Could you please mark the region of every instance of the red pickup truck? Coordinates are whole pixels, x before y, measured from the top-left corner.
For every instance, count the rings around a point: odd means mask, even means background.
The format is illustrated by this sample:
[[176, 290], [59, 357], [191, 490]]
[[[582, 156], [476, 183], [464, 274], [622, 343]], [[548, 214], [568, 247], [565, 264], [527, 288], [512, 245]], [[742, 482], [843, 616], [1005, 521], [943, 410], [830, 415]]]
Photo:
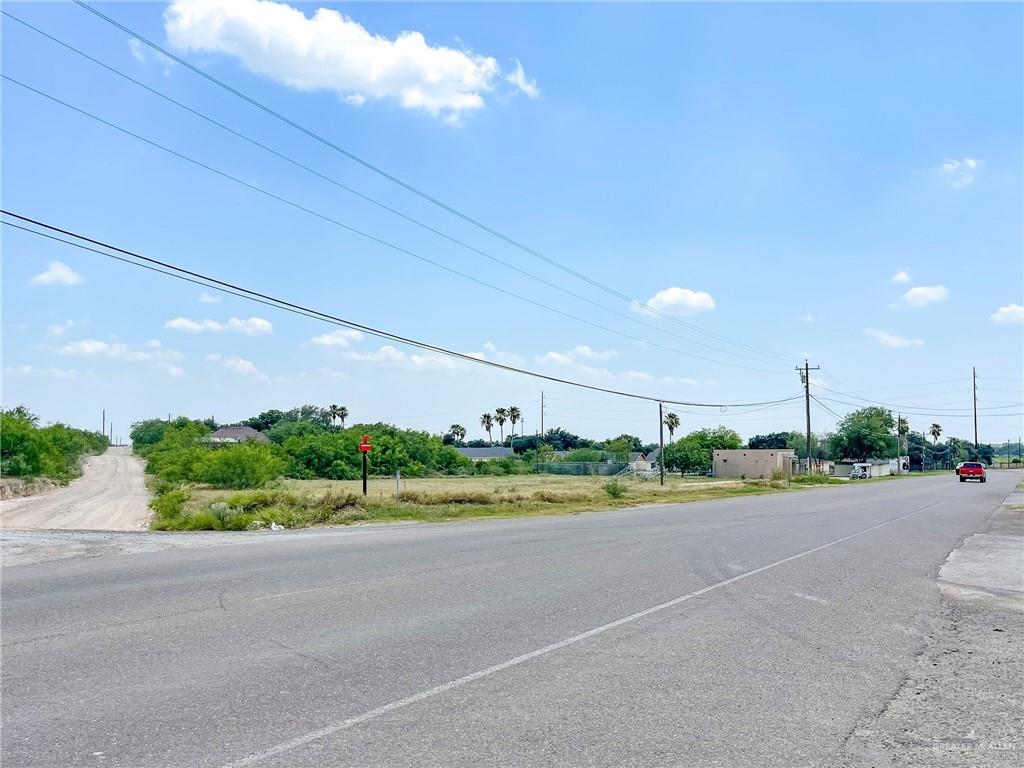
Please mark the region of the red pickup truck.
[[958, 473], [960, 482], [966, 482], [967, 479], [976, 479], [983, 483], [986, 482], [986, 471], [983, 464], [976, 462], [964, 462], [960, 468]]

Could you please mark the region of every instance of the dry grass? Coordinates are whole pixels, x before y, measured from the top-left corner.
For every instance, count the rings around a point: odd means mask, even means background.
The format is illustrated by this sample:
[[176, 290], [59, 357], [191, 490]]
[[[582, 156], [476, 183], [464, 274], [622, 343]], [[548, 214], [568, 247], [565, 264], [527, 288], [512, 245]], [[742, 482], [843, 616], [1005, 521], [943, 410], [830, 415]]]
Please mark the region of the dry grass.
[[530, 476], [499, 477], [444, 477], [403, 480], [399, 491], [393, 479], [370, 481], [367, 498], [361, 495], [361, 482], [317, 480], [307, 481], [286, 480], [269, 489], [229, 492], [201, 487], [189, 488], [154, 521], [154, 527], [166, 529], [242, 529], [272, 522], [291, 527], [408, 520], [427, 521], [548, 514], [568, 514], [646, 504], [697, 501], [739, 495], [785, 491], [785, 483], [765, 481], [727, 481], [670, 477], [662, 487], [657, 479], [645, 481], [620, 477], [614, 495], [609, 489], [610, 477]]

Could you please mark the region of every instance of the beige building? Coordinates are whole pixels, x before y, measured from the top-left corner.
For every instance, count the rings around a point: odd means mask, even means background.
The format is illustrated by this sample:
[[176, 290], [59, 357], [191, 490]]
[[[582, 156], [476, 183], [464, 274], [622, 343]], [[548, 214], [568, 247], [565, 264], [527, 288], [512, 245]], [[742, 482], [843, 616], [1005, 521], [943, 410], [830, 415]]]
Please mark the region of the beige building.
[[734, 450], [713, 450], [713, 473], [714, 477], [757, 479], [770, 479], [776, 471], [788, 475], [790, 471], [790, 464], [797, 457], [793, 449], [736, 449]]

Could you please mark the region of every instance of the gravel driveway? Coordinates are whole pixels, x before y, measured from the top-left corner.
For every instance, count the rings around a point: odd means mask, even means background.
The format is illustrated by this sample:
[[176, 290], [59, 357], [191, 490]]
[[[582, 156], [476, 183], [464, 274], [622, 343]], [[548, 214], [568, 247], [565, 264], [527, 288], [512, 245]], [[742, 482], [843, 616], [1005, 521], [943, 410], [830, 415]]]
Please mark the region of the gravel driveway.
[[126, 447], [112, 447], [103, 454], [86, 458], [82, 476], [67, 486], [48, 493], [0, 502], [0, 527], [10, 529], [142, 530], [147, 527], [151, 513], [148, 507], [149, 495], [145, 486], [143, 463]]

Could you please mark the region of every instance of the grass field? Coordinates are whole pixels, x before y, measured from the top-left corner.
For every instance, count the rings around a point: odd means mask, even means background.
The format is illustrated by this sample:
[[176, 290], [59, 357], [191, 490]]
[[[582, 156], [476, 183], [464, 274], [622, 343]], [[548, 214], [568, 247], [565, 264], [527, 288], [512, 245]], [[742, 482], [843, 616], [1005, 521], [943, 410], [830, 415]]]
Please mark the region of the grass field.
[[487, 517], [506, 517], [543, 514], [571, 514], [645, 504], [690, 502], [744, 495], [795, 491], [810, 485], [845, 484], [849, 481], [822, 477], [793, 479], [792, 489], [786, 481], [748, 480], [717, 480], [713, 478], [668, 476], [663, 487], [656, 478], [644, 481], [633, 478], [586, 477], [551, 475], [440, 477], [403, 479], [399, 488], [394, 478], [369, 480], [367, 497], [362, 497], [360, 481], [282, 480], [264, 489], [229, 491], [196, 486], [163, 494], [152, 504], [156, 513], [151, 527], [158, 530], [244, 530], [276, 524], [292, 528], [320, 525], [343, 525], [368, 522], [439, 521]]
[[289, 527], [393, 521], [439, 521], [480, 517], [499, 517], [541, 514], [569, 514], [643, 504], [694, 501], [750, 494], [786, 491], [785, 482], [755, 481], [725, 481], [702, 478], [667, 477], [664, 488], [656, 479], [648, 480], [538, 475], [498, 477], [443, 477], [402, 480], [399, 491], [393, 478], [370, 480], [367, 497], [362, 497], [360, 481], [284, 480], [266, 489], [227, 491], [196, 486], [162, 495], [153, 505], [156, 513], [152, 527], [159, 530], [240, 530], [275, 523]]

